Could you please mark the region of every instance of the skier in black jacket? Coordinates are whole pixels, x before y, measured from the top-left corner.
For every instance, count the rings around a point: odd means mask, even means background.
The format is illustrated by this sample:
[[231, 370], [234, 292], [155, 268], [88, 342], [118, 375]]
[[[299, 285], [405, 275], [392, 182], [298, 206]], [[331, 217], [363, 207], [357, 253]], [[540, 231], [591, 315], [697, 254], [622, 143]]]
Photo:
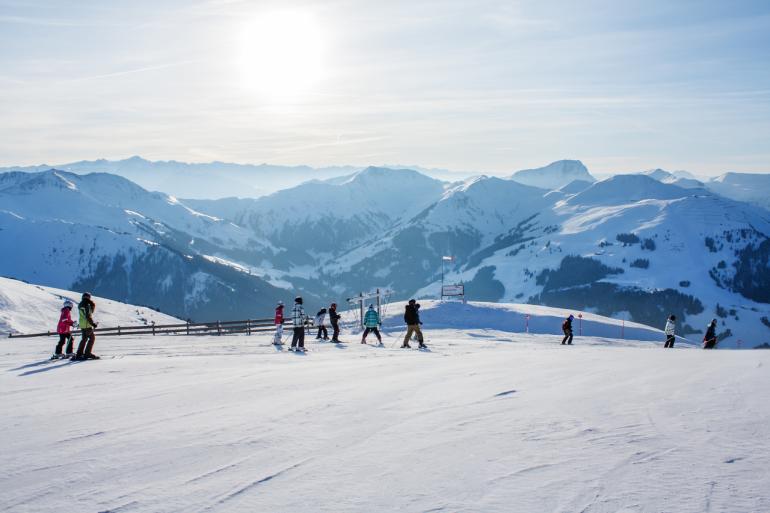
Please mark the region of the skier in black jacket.
[[571, 313], [564, 321], [562, 325], [562, 329], [564, 333], [564, 337], [561, 343], [563, 345], [572, 345], [573, 335], [572, 322], [574, 319], [574, 317]]
[[424, 348], [428, 347], [424, 343], [423, 335], [420, 328], [421, 323], [419, 317], [418, 309], [415, 299], [410, 299], [405, 308], [404, 321], [408, 328], [401, 348], [410, 348], [409, 341], [413, 333], [416, 333], [420, 348]]
[[330, 322], [333, 329], [332, 339], [331, 341], [335, 343], [340, 343], [339, 338], [338, 340], [340, 330], [339, 327], [339, 320], [342, 316], [337, 313], [337, 303], [331, 303], [328, 312]]
[[703, 349], [714, 349], [717, 344], [717, 334], [716, 336], [717, 321], [716, 319], [712, 319], [711, 323], [708, 325], [706, 333], [703, 340]]

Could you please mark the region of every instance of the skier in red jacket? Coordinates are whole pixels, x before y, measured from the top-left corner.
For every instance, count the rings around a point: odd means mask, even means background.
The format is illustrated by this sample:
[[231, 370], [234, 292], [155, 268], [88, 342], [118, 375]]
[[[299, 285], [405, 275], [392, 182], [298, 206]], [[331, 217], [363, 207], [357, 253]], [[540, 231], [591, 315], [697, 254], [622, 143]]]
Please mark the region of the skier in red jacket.
[[58, 359], [63, 357], [62, 350], [65, 343], [67, 341], [66, 356], [71, 356], [73, 352], [73, 337], [71, 333], [71, 327], [76, 324], [71, 318], [71, 311], [73, 307], [73, 302], [69, 300], [65, 300], [60, 315], [57, 327], [57, 332], [59, 335], [59, 340], [51, 359]]
[[283, 313], [284, 305], [282, 301], [279, 301], [276, 307], [275, 312], [275, 323], [276, 329], [274, 337], [274, 345], [282, 345], [283, 328], [283, 324], [284, 320]]

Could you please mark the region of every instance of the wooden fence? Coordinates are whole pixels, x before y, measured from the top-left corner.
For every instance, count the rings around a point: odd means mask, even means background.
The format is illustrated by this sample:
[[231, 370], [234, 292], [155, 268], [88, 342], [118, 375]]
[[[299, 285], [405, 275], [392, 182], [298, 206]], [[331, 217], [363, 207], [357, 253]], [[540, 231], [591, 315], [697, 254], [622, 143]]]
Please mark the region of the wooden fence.
[[[180, 324], [124, 326], [101, 328], [96, 329], [98, 336], [147, 335], [224, 335], [244, 333], [250, 335], [254, 333], [275, 331], [274, 319], [269, 319], [252, 319], [232, 321], [219, 321], [199, 323], [184, 323]], [[9, 334], [9, 338], [22, 338], [58, 336], [56, 332], [49, 331], [40, 333], [26, 334]], [[284, 323], [284, 327], [293, 328], [292, 322]], [[81, 334], [81, 330], [72, 330], [72, 335]], [[312, 322], [308, 320], [304, 326], [308, 327], [312, 326]]]

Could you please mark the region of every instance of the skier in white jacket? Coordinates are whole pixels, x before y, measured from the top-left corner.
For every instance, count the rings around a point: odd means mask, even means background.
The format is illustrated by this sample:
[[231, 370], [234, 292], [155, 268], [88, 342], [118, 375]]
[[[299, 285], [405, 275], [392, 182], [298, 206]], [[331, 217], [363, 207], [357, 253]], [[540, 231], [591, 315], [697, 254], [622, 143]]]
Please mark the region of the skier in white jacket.
[[668, 318], [665, 326], [664, 331], [667, 337], [663, 348], [673, 348], [675, 340], [675, 326], [676, 316], [672, 314]]

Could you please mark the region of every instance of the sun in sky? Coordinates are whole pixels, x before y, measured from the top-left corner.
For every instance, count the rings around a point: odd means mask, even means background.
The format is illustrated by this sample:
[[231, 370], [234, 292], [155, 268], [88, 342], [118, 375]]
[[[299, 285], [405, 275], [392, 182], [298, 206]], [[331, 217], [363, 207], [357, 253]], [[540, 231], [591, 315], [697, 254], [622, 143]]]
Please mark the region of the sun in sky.
[[273, 97], [291, 96], [311, 88], [321, 80], [324, 70], [324, 50], [326, 42], [320, 26], [316, 19], [308, 13], [296, 11], [278, 11], [258, 15], [244, 24], [240, 36], [237, 65], [245, 87], [260, 94]]

